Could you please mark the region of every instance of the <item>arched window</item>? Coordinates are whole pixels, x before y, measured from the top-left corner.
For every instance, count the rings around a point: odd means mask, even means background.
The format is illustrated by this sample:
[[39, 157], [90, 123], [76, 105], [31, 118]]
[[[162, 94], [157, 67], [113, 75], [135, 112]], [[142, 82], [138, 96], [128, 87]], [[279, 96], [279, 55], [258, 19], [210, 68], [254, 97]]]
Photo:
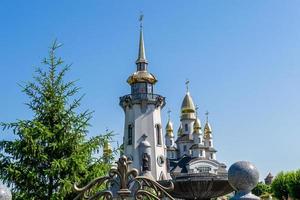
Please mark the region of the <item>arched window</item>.
[[132, 124], [128, 125], [128, 140], [127, 144], [130, 145], [132, 145], [132, 125], [130, 125]]
[[185, 130], [187, 133], [188, 129], [188, 124], [185, 124]]
[[161, 128], [159, 124], [157, 124], [156, 127], [156, 131], [157, 145], [161, 145], [162, 144], [161, 137]]

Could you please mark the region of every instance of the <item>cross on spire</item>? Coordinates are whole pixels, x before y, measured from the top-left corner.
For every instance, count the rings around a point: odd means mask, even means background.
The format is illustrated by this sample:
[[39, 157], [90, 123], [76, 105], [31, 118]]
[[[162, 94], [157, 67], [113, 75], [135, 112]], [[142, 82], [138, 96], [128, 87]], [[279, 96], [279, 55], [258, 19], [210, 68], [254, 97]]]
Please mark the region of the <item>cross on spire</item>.
[[144, 17], [143, 12], [140, 12], [139, 20], [140, 22], [140, 27], [142, 30], [143, 24], [143, 19]]
[[186, 92], [189, 92], [189, 84], [190, 82], [187, 78], [185, 83], [186, 85]]
[[206, 116], [206, 120], [208, 123], [208, 118], [209, 112], [207, 110], [205, 114]]
[[168, 120], [170, 120], [170, 116], [171, 110], [169, 108], [167, 112], [168, 114]]
[[196, 112], [196, 116], [198, 116], [198, 110], [199, 108], [197, 104], [195, 108]]

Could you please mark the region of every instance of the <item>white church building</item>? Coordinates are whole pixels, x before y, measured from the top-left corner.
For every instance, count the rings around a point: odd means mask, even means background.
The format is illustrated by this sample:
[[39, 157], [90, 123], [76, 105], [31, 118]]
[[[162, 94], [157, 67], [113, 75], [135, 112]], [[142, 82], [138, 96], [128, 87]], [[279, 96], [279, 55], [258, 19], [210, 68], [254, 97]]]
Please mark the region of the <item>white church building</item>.
[[127, 82], [131, 88], [131, 93], [120, 97], [120, 105], [123, 109], [125, 114], [124, 133], [123, 141], [124, 149], [124, 153], [132, 162], [131, 166], [139, 170], [140, 174], [148, 176], [157, 180], [163, 180], [182, 175], [193, 173], [206, 174], [204, 173], [217, 174], [226, 171], [226, 166], [216, 160], [216, 151], [213, 145], [213, 138], [212, 129], [207, 117], [204, 128], [201, 126], [201, 122], [197, 115], [197, 111], [188, 88], [182, 103], [179, 128], [177, 132], [177, 136], [175, 139], [173, 124], [169, 118], [164, 131], [160, 112], [165, 106], [165, 98], [158, 94], [154, 93], [154, 86], [157, 81], [156, 77], [149, 72], [145, 51], [142, 24], [140, 28], [140, 33], [138, 57], [136, 61], [136, 71], [128, 78]]

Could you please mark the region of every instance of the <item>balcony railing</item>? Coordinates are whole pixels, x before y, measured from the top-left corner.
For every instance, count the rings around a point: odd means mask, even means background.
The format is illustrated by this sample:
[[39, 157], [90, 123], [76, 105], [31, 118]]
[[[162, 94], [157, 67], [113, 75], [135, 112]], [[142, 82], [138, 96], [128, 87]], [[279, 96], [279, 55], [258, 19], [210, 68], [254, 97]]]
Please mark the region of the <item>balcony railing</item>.
[[159, 98], [163, 98], [164, 100], [164, 97], [160, 95], [156, 94], [146, 93], [140, 93], [136, 94], [128, 94], [121, 97], [120, 96], [120, 101], [123, 101], [129, 98], [129, 99], [134, 100], [151, 100], [155, 101]]

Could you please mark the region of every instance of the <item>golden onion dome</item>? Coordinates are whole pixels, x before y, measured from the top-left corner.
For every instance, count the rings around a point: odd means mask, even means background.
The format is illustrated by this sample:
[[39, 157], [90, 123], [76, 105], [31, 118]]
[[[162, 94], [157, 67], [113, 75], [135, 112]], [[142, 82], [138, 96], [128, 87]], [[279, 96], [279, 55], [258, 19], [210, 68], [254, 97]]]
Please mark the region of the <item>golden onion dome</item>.
[[112, 148], [109, 142], [107, 141], [105, 141], [103, 147], [103, 155], [106, 156], [110, 155], [112, 152]]
[[201, 131], [201, 123], [198, 117], [197, 117], [195, 121], [194, 120], [194, 124], [193, 127], [195, 132], [199, 132], [200, 129]]
[[169, 119], [168, 122], [166, 126], [166, 132], [169, 137], [174, 137], [173, 132], [173, 125], [171, 121]]
[[181, 136], [183, 133], [182, 124], [181, 123], [178, 129], [177, 134], [179, 136]]
[[196, 112], [195, 105], [194, 106], [193, 100], [190, 94], [188, 93], [190, 92], [187, 92], [183, 100], [181, 107], [181, 119], [186, 118], [192, 119], [196, 119], [195, 112]]
[[143, 82], [152, 83], [150, 84], [154, 84], [158, 81], [157, 80], [153, 74], [149, 73], [150, 72], [143, 70], [145, 71], [137, 71], [132, 74], [127, 80], [127, 82], [131, 85], [135, 83]]
[[206, 122], [204, 129], [204, 137], [208, 139], [212, 137], [211, 136], [212, 130], [210, 125], [209, 122]]

